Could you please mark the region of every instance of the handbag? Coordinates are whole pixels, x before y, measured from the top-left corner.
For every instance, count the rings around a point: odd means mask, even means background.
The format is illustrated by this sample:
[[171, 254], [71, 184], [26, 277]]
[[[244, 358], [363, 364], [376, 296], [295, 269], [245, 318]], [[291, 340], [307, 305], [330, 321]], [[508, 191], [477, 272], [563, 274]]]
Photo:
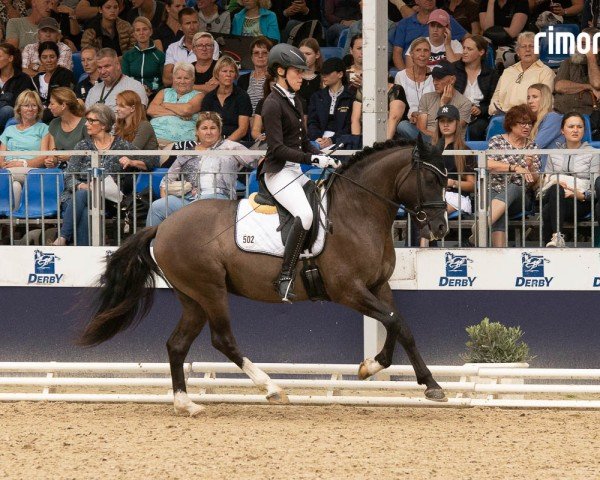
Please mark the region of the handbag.
[[190, 192], [193, 188], [192, 184], [188, 181], [169, 181], [165, 183], [165, 187], [168, 195], [178, 196], [182, 196]]

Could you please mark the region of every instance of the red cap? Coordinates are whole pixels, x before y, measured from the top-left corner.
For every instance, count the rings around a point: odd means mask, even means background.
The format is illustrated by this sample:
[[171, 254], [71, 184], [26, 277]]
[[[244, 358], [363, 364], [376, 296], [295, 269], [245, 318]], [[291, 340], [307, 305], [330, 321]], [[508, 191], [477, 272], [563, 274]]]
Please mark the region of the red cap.
[[450, 17], [448, 13], [442, 9], [436, 9], [431, 12], [427, 23], [437, 22], [438, 23], [445, 27], [448, 27], [450, 23]]

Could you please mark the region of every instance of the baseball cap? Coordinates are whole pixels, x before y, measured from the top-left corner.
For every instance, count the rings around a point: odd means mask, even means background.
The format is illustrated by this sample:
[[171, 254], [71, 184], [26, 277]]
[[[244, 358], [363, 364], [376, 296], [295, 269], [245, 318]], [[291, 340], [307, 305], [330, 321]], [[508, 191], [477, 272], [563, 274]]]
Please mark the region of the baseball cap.
[[438, 23], [445, 27], [448, 27], [450, 23], [450, 18], [448, 13], [442, 9], [436, 9], [431, 12], [427, 23], [437, 22]]
[[460, 120], [460, 114], [458, 108], [453, 105], [447, 104], [449, 105], [444, 105], [439, 108], [436, 116], [436, 120], [443, 117], [455, 120]]
[[335, 72], [344, 72], [346, 68], [342, 58], [333, 57], [326, 60], [323, 64], [321, 69], [321, 73], [326, 75]]
[[52, 29], [58, 32], [60, 32], [60, 27], [56, 19], [55, 19], [51, 17], [45, 17], [40, 20], [38, 24], [38, 28], [39, 30], [44, 29]]
[[433, 78], [440, 79], [444, 77], [452, 75], [456, 76], [456, 70], [453, 64], [446, 60], [442, 60], [432, 69], [431, 74]]

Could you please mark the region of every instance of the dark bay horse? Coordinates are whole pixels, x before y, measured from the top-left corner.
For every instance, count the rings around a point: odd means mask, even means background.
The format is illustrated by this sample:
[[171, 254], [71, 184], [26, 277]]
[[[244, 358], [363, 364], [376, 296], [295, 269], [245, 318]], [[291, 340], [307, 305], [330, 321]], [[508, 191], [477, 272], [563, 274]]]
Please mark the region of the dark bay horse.
[[[173, 386], [175, 412], [194, 416], [204, 408], [191, 402], [186, 392], [183, 364], [192, 343], [208, 322], [213, 346], [224, 354], [265, 391], [268, 399], [274, 403], [287, 403], [287, 395], [267, 375], [241, 354], [231, 329], [227, 293], [267, 302], [281, 302], [272, 282], [278, 278], [282, 259], [260, 254], [243, 252], [236, 246], [231, 226], [235, 220], [237, 201], [206, 200], [193, 203], [170, 216], [160, 226], [145, 228], [128, 239], [108, 258], [105, 272], [101, 279], [93, 317], [78, 340], [81, 345], [97, 345], [140, 321], [151, 308], [155, 275], [161, 276], [169, 282], [183, 306], [182, 316], [167, 343]], [[393, 304], [392, 291], [388, 282], [393, 272], [396, 259], [391, 232], [398, 206], [402, 203], [420, 225], [422, 235], [432, 239], [441, 239], [448, 232], [444, 194], [447, 178], [440, 152], [418, 139], [417, 148], [396, 142], [373, 145], [355, 155], [348, 164], [337, 171], [329, 196], [329, 216], [335, 232], [327, 237], [324, 250], [316, 259], [330, 299], [380, 321], [386, 328], [386, 340], [380, 353], [360, 363], [358, 377], [364, 379], [391, 365], [396, 342], [402, 344], [415, 370], [418, 383], [426, 386], [425, 397], [437, 401], [446, 401], [444, 392], [434, 379], [417, 349], [410, 329]], [[296, 280], [297, 301], [309, 299], [301, 281]], [[154, 239], [154, 261], [149, 246]]]

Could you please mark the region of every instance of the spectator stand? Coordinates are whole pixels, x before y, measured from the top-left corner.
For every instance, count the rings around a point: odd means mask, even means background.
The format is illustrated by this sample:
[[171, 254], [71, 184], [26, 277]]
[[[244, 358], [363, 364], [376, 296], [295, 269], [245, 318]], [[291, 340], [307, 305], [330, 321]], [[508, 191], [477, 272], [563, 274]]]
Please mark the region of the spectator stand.
[[[570, 54], [568, 52], [564, 53], [550, 53], [548, 38], [546, 36], [540, 40], [539, 50], [540, 49], [539, 57], [542, 62], [550, 68], [557, 69], [562, 61], [570, 58]], [[579, 25], [573, 24], [558, 24], [552, 26], [552, 32], [555, 36], [559, 33], [570, 33], [574, 35], [573, 43], [580, 32]], [[542, 28], [541, 32], [548, 34], [549, 26]], [[555, 44], [559, 43], [558, 40]]]

